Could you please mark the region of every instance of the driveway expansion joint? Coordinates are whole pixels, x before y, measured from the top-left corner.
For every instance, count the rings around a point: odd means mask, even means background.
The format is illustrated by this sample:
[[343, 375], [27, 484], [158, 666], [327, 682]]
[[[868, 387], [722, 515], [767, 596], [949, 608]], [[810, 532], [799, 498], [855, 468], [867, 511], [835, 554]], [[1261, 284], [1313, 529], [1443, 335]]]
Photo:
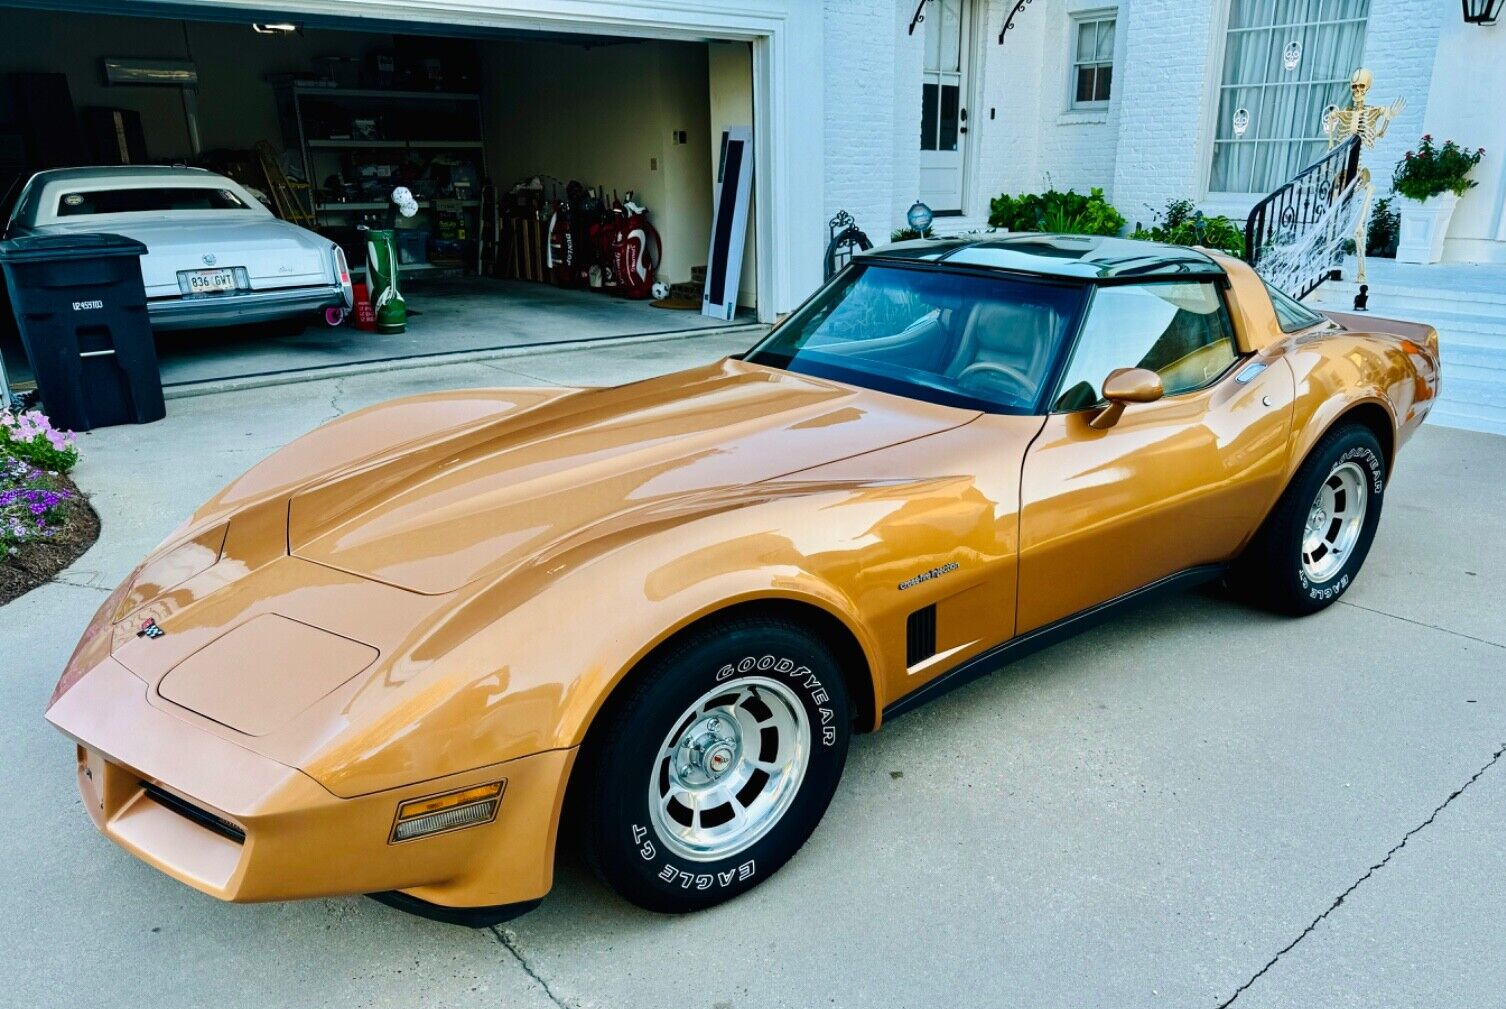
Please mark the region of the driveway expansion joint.
[[505, 931], [494, 925], [488, 927], [501, 946], [509, 952], [528, 976], [539, 985], [548, 999], [561, 1009], [574, 1009], [571, 1005], [554, 994], [548, 982], [541, 977], [518, 949], [509, 935], [509, 930]]
[[1486, 762], [1437, 806], [1426, 819], [1410, 830], [1376, 863], [1371, 866], [1353, 883], [1344, 890], [1329, 906], [1316, 917], [1287, 945], [1279, 951], [1224, 1001], [1218, 1004], [1217, 1009], [1227, 1009], [1250, 987], [1277, 964], [1282, 957], [1293, 949], [1318, 927], [1328, 916], [1338, 909], [1356, 889], [1390, 861], [1405, 846], [1411, 838], [1432, 824], [1438, 815], [1506, 754], [1506, 743], [1503, 743]]
[[1337, 603], [1362, 610], [1366, 612], [1394, 619], [1417, 626], [1422, 627], [1500, 649], [1506, 650], [1506, 644], [1489, 639], [1472, 635], [1435, 624], [1427, 623], [1384, 610], [1358, 604], [1341, 598]]

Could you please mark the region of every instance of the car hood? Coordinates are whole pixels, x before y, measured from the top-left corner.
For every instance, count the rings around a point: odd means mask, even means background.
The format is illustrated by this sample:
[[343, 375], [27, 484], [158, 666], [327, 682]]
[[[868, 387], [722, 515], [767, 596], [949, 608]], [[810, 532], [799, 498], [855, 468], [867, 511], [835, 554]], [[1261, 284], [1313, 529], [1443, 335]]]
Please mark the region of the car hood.
[[214, 267], [245, 267], [254, 289], [315, 283], [332, 277], [329, 255], [330, 241], [290, 223], [259, 213], [211, 211], [170, 214], [137, 214], [111, 215], [86, 221], [51, 224], [36, 230], [47, 233], [106, 232], [125, 236], [144, 243], [149, 250], [142, 260], [143, 279], [148, 297], [175, 296], [180, 293], [176, 274], [181, 270], [198, 270]]
[[520, 564], [607, 530], [626, 514], [661, 505], [669, 500], [736, 488], [941, 431], [972, 420], [976, 414], [730, 360], [623, 387], [579, 391], [483, 427], [339, 472], [291, 497], [289, 509], [288, 549], [296, 557], [422, 594], [450, 592], [478, 579], [499, 577]]

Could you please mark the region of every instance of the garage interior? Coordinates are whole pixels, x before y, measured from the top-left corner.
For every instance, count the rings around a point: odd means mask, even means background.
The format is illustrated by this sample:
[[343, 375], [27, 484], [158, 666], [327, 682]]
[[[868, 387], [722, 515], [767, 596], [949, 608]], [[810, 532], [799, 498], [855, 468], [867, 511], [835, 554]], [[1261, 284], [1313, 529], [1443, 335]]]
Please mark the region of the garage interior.
[[[165, 387], [432, 355], [460, 354], [537, 344], [724, 328], [730, 323], [700, 314], [699, 294], [713, 219], [713, 189], [722, 128], [753, 123], [751, 46], [744, 42], [661, 40], [365, 21], [314, 23], [305, 18], [253, 23], [251, 13], [216, 12], [217, 21], [143, 16], [139, 4], [130, 15], [4, 7], [5, 45], [0, 60], [0, 193], [39, 169], [84, 164], [189, 164], [225, 173], [250, 188], [281, 216], [315, 230], [342, 245], [360, 282], [366, 247], [357, 226], [383, 227], [392, 185], [405, 183], [419, 200], [419, 213], [397, 223], [402, 292], [410, 309], [406, 333], [384, 334], [318, 320], [156, 333]], [[645, 208], [663, 243], [657, 278], [674, 287], [668, 299], [636, 300], [552, 282], [543, 261], [551, 212], [573, 181], [611, 202], [629, 197]], [[756, 324], [755, 234], [749, 227], [733, 324]], [[111, 82], [107, 64], [192, 71], [193, 86]], [[289, 210], [257, 155], [259, 142], [268, 143], [296, 204]], [[12, 382], [24, 388], [28, 368], [13, 333], [0, 340]]]

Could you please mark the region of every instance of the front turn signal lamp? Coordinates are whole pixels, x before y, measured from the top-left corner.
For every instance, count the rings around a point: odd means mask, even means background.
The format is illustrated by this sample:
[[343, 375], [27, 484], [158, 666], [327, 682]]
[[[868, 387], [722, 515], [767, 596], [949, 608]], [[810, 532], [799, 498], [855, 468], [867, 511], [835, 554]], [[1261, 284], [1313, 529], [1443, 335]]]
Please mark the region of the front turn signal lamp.
[[491, 822], [496, 819], [506, 784], [505, 780], [474, 786], [432, 796], [409, 800], [399, 804], [390, 838], [390, 844]]

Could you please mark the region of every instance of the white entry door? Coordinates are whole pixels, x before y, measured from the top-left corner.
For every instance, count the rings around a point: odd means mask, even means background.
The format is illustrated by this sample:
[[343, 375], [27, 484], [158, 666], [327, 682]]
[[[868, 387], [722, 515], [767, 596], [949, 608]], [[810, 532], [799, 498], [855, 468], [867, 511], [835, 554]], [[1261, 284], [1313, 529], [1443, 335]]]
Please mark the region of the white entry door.
[[964, 156], [968, 114], [964, 104], [967, 88], [970, 12], [971, 0], [927, 0], [924, 14], [925, 50], [921, 118], [921, 145], [919, 169], [920, 199], [936, 212], [956, 212], [962, 210]]

